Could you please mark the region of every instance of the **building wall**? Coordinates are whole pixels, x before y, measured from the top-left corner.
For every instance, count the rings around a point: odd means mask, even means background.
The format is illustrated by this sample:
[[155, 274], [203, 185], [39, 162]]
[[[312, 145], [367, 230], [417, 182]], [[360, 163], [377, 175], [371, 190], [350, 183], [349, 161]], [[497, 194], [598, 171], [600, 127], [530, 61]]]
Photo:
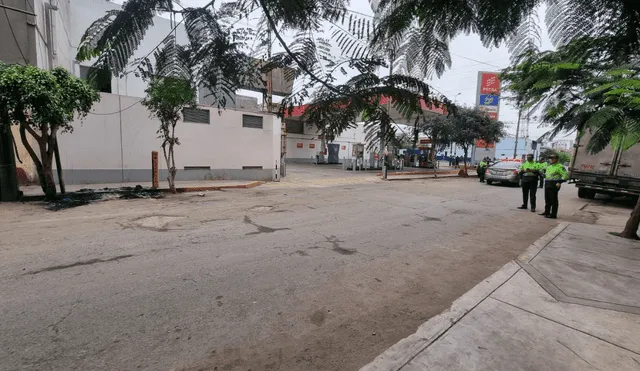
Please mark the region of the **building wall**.
[[[496, 145], [495, 157], [499, 159], [502, 157], [511, 158], [513, 157], [515, 142], [515, 137], [505, 137], [499, 141]], [[517, 153], [517, 157], [519, 158], [533, 152], [531, 146], [532, 141], [522, 138], [518, 139]]]
[[[64, 46], [61, 42], [58, 46], [62, 49], [68, 48], [70, 54], [75, 58], [77, 47], [80, 43], [82, 36], [86, 30], [94, 21], [103, 16], [108, 11], [121, 9], [121, 5], [113, 2], [98, 0], [74, 0], [70, 10], [70, 16], [72, 20], [72, 25], [70, 29], [69, 45]], [[144, 38], [138, 47], [131, 60], [147, 56], [156, 46], [162, 42], [173, 28], [169, 19], [156, 16], [154, 19], [154, 25], [147, 30]], [[121, 78], [112, 77], [112, 92], [110, 93], [136, 97], [144, 97], [147, 84], [140, 77], [136, 77], [132, 72]], [[184, 27], [180, 26], [175, 30], [178, 43], [183, 44], [188, 44], [188, 39]], [[79, 66], [93, 66], [94, 60], [82, 62], [75, 62], [74, 73], [79, 76]]]
[[[315, 161], [317, 155], [321, 149], [322, 142], [319, 136], [320, 134], [316, 128], [304, 124], [304, 134], [287, 133], [287, 148], [286, 161], [289, 163], [311, 163]], [[360, 123], [357, 127], [348, 129], [332, 142], [340, 145], [339, 156], [340, 160], [352, 158], [352, 146], [356, 143], [365, 143], [364, 124]], [[309, 148], [312, 143], [315, 148]], [[369, 155], [365, 152], [365, 159]], [[301, 144], [303, 148], [297, 148]]]
[[[36, 17], [5, 8], [0, 8], [0, 61], [6, 64], [27, 64], [36, 65], [37, 58], [36, 54], [35, 33], [36, 29], [33, 25]], [[3, 4], [7, 6], [34, 13], [34, 7], [33, 0], [3, 0]]]
[[[139, 102], [140, 98], [101, 93], [101, 102], [95, 105], [92, 113], [81, 122], [75, 122], [73, 133], [60, 134], [59, 141], [65, 183], [72, 184], [151, 181], [151, 151], [158, 151], [162, 179], [166, 177], [166, 164], [162, 155], [161, 142], [156, 133], [159, 124]], [[276, 165], [279, 161], [281, 122], [275, 116], [228, 110], [218, 114], [217, 110], [203, 106], [199, 108], [210, 109], [210, 124], [179, 122], [175, 132], [181, 144], [175, 148], [177, 173], [177, 180], [238, 179], [245, 180], [275, 180]], [[263, 117], [263, 129], [243, 128], [242, 123], [242, 114], [259, 115]], [[185, 170], [185, 167], [204, 167], [212, 169]], [[116, 111], [123, 107], [121, 120]], [[243, 167], [262, 167], [262, 169], [243, 169]]]

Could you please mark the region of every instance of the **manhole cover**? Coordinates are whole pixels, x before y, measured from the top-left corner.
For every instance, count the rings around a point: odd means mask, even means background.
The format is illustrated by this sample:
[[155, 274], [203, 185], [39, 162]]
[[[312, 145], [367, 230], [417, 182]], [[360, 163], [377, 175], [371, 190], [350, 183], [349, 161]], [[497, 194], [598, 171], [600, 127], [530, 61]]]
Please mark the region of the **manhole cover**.
[[169, 227], [171, 223], [185, 218], [180, 216], [148, 216], [135, 220], [134, 223], [136, 226], [147, 229], [158, 231], [165, 231], [170, 229]]

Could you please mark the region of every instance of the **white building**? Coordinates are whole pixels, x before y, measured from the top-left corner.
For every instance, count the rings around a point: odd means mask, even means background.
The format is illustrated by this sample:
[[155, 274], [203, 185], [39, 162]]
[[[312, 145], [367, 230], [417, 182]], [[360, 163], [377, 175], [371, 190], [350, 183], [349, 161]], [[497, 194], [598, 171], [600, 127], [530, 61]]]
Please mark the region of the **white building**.
[[550, 145], [552, 149], [557, 150], [565, 151], [569, 151], [573, 150], [574, 142], [574, 140], [568, 139], [561, 139], [559, 140], [554, 140]]
[[[100, 87], [101, 101], [95, 104], [91, 112], [83, 121], [74, 123], [74, 133], [58, 135], [65, 181], [69, 184], [120, 182], [142, 182], [151, 180], [151, 151], [161, 151], [161, 142], [156, 133], [159, 124], [140, 103], [145, 94], [146, 83], [132, 73], [120, 78], [111, 77], [111, 83]], [[273, 115], [261, 112], [255, 99], [241, 97], [219, 114], [216, 109], [202, 105], [196, 110], [189, 110], [184, 121], [179, 123], [176, 130], [181, 143], [176, 150], [177, 180], [226, 179], [263, 180], [277, 180], [281, 149], [281, 121]], [[109, 10], [119, 9], [120, 5], [102, 0], [61, 0], [49, 2], [42, 0], [27, 0], [34, 9], [35, 17], [24, 15], [25, 21], [33, 23], [34, 37], [26, 40], [35, 52], [35, 61], [26, 61], [41, 68], [63, 67], [79, 77], [86, 77], [92, 62], [77, 63], [75, 57], [82, 35], [92, 22], [101, 17]], [[165, 38], [172, 28], [170, 20], [157, 16], [133, 58], [145, 57]], [[34, 167], [21, 144], [17, 150], [24, 164], [17, 164], [32, 180], [37, 179]], [[178, 27], [176, 31], [178, 43], [187, 43], [184, 27]], [[166, 178], [166, 166], [160, 154], [161, 178]], [[201, 90], [199, 103], [206, 103]], [[0, 40], [10, 36], [0, 34]]]

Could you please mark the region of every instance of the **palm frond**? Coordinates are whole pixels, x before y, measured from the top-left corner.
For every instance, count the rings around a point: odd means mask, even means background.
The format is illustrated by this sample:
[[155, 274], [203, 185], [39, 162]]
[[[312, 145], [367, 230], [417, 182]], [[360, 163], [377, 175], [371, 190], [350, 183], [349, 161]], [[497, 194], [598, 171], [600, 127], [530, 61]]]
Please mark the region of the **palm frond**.
[[513, 64], [517, 64], [523, 57], [533, 53], [538, 53], [542, 45], [541, 30], [537, 13], [533, 12], [524, 17], [521, 24], [514, 31], [507, 41], [508, 50], [511, 55], [511, 60]]
[[123, 72], [126, 68], [130, 59], [138, 48], [148, 29], [154, 24], [153, 19], [159, 12], [172, 10], [172, 0], [129, 0], [123, 4], [122, 9], [109, 11], [106, 15], [93, 22], [82, 37], [76, 58], [80, 62], [98, 56], [96, 67], [109, 70], [115, 75]]
[[586, 0], [582, 1], [568, 0], [549, 0], [545, 18], [551, 41], [556, 46], [560, 46], [567, 45], [573, 40], [585, 37], [595, 36], [597, 32], [599, 24], [602, 20], [602, 16], [603, 10], [594, 3], [598, 0]]
[[191, 64], [195, 70], [194, 77], [197, 83], [208, 89], [206, 97], [212, 97], [213, 105], [219, 108], [225, 107], [228, 101], [234, 99], [235, 91], [241, 87], [255, 85], [260, 79], [257, 67], [250, 57], [240, 51], [241, 44], [235, 42], [231, 39], [229, 30], [222, 26], [218, 17], [211, 9], [204, 8], [185, 9], [184, 21], [190, 43], [191, 55]]

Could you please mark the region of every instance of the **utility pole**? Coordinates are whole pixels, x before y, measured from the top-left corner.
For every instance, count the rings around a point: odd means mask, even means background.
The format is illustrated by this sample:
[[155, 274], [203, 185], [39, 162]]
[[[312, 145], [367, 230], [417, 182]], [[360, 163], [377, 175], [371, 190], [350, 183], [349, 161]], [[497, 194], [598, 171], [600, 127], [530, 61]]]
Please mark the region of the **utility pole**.
[[515, 138], [514, 151], [513, 158], [516, 159], [517, 157], [517, 151], [519, 136], [520, 125], [522, 112], [522, 108], [521, 106], [518, 112], [518, 117], [516, 131]]
[[[286, 176], [286, 166], [285, 162], [286, 158], [286, 123], [283, 117], [281, 121], [281, 142], [280, 165], [280, 170], [279, 168], [280, 176], [282, 177]], [[266, 95], [263, 104], [267, 105], [266, 106], [266, 111], [269, 113], [273, 113], [273, 70], [269, 70], [267, 74], [267, 84]], [[272, 31], [270, 26], [267, 31], [268, 42], [267, 49], [267, 60], [270, 60], [272, 56]]]
[[[384, 137], [389, 129], [391, 124], [390, 115], [391, 102], [390, 101], [391, 97], [387, 97], [387, 106], [386, 108], [389, 119], [385, 126], [387, 127], [381, 127], [381, 134], [380, 141], [381, 147], [380, 152], [380, 158], [382, 161], [382, 178], [386, 180], [387, 178], [387, 172], [385, 150], [386, 143], [385, 142]], [[390, 58], [389, 76], [391, 76], [393, 72], [394, 64], [394, 59], [395, 57], [392, 49], [390, 52]]]

